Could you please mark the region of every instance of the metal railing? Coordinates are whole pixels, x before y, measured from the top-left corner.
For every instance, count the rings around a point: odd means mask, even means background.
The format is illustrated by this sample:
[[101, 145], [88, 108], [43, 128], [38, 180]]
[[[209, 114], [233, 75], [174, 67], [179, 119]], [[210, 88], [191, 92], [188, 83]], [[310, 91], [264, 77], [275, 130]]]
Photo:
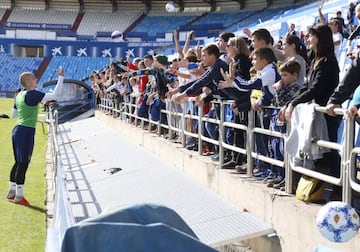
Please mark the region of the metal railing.
[[[137, 115], [139, 105], [128, 102], [121, 103], [119, 107], [115, 107], [111, 97], [104, 97], [98, 107], [101, 111], [112, 113], [112, 115], [128, 122], [134, 122], [143, 128], [147, 122], [149, 125], [148, 129], [151, 130], [150, 124], [157, 127], [157, 133], [160, 134], [161, 128], [166, 129], [170, 132], [177, 132], [181, 137], [183, 147], [185, 147], [185, 137], [192, 137], [197, 139], [198, 149], [199, 154], [202, 154], [202, 146], [204, 141], [218, 146], [219, 156], [219, 162], [222, 166], [224, 159], [224, 149], [247, 155], [247, 161], [246, 174], [251, 177], [254, 164], [254, 158], [285, 169], [285, 192], [292, 193], [292, 177], [293, 171], [313, 177], [334, 185], [342, 186], [342, 198], [345, 203], [352, 204], [352, 191], [360, 192], [360, 184], [356, 172], [358, 165], [357, 158], [360, 153], [360, 147], [354, 148], [354, 120], [346, 116], [345, 109], [339, 109], [335, 110], [336, 114], [343, 117], [344, 129], [343, 140], [342, 144], [321, 140], [316, 141], [314, 144], [327, 148], [336, 150], [341, 152], [341, 158], [340, 177], [335, 177], [313, 170], [291, 164], [289, 155], [285, 153], [283, 161], [259, 154], [255, 150], [255, 134], [261, 134], [280, 138], [284, 140], [288, 133], [282, 133], [272, 130], [255, 127], [255, 115], [254, 111], [248, 111], [248, 125], [239, 124], [232, 122], [226, 122], [225, 117], [225, 107], [233, 102], [231, 101], [215, 101], [213, 106], [218, 106], [219, 110], [218, 116], [214, 118], [210, 118], [204, 115], [203, 107], [198, 107], [198, 115], [191, 115], [186, 113], [184, 108], [181, 113], [170, 107], [170, 110], [161, 110], [168, 118], [173, 117], [179, 118], [179, 123], [178, 128], [171, 124], [171, 120], [167, 120], [167, 124], [162, 124]], [[51, 160], [53, 175], [52, 179], [54, 191], [54, 196], [53, 227], [56, 232], [56, 240], [60, 244], [67, 228], [73, 225], [75, 221], [72, 213], [67, 190], [66, 189], [66, 178], [60, 160], [60, 153], [57, 139], [58, 121], [58, 113], [50, 107], [48, 112], [49, 134], [49, 146], [51, 153]], [[228, 144], [225, 139], [225, 127], [240, 130], [246, 132], [246, 144], [243, 148]], [[219, 136], [218, 140], [207, 137], [204, 133], [204, 123], [212, 123], [219, 126]], [[197, 132], [191, 132], [186, 127], [186, 119], [198, 121]], [[325, 111], [323, 107], [317, 107], [316, 110], [323, 113]], [[54, 237], [50, 240], [54, 241]]]
[[[182, 143], [185, 147], [185, 137], [193, 137], [197, 139], [198, 151], [202, 155], [202, 145], [204, 141], [218, 146], [220, 167], [223, 163], [224, 159], [224, 150], [230, 150], [238, 153], [247, 154], [247, 168], [246, 172], [248, 176], [252, 175], [254, 164], [254, 159], [256, 159], [285, 169], [285, 192], [292, 193], [292, 177], [294, 171], [306, 175], [313, 177], [333, 185], [342, 186], [342, 198], [344, 202], [351, 204], [352, 196], [352, 190], [360, 192], [360, 186], [359, 182], [356, 178], [356, 160], [357, 154], [360, 154], [360, 148], [354, 148], [354, 120], [346, 116], [346, 109], [335, 109], [336, 115], [343, 117], [344, 129], [343, 140], [342, 144], [321, 140], [314, 142], [317, 146], [339, 151], [341, 155], [340, 177], [336, 177], [303, 167], [293, 165], [288, 154], [284, 152], [284, 160], [278, 160], [267, 156], [261, 155], [255, 151], [255, 134], [260, 134], [280, 138], [285, 140], [287, 133], [281, 133], [273, 130], [255, 127], [255, 113], [251, 109], [248, 114], [248, 124], [244, 125], [225, 121], [224, 105], [229, 105], [232, 101], [217, 101], [212, 103], [219, 107], [219, 114], [218, 118], [209, 118], [203, 114], [203, 107], [198, 107], [198, 115], [192, 115], [186, 114], [184, 108], [182, 113], [178, 113], [177, 111], [161, 110], [161, 113], [165, 113], [168, 117], [175, 116], [181, 118], [181, 123], [177, 129], [171, 124], [169, 119], [167, 124], [162, 124], [160, 122], [154, 122], [146, 118], [139, 117], [137, 114], [138, 105], [124, 102], [121, 106], [130, 108], [134, 108], [132, 113], [131, 109], [115, 110], [105, 104], [111, 103], [110, 98], [104, 97], [99, 108], [104, 111], [111, 111], [119, 114], [119, 118], [123, 119], [140, 121], [141, 128], [146, 123], [152, 123], [158, 127], [158, 133], [160, 133], [160, 128], [162, 128], [177, 132], [182, 138]], [[225, 127], [236, 129], [246, 132], [246, 147], [242, 148], [226, 143], [224, 134], [225, 132]], [[218, 140], [213, 139], [203, 135], [205, 122], [212, 123], [219, 126], [219, 136]], [[197, 132], [191, 132], [186, 129], [186, 119], [196, 120], [198, 124]], [[325, 113], [325, 108], [320, 106], [315, 109], [321, 113]], [[270, 107], [266, 109], [272, 109], [275, 107]]]
[[54, 111], [50, 105], [48, 115], [49, 135], [49, 148], [51, 155], [52, 176], [53, 200], [54, 204], [53, 211], [53, 229], [55, 232], [51, 233], [58, 237], [47, 237], [47, 241], [50, 243], [55, 240], [58, 244], [49, 245], [49, 247], [55, 247], [59, 248], [64, 235], [67, 228], [73, 225], [75, 222], [74, 218], [72, 214], [71, 207], [69, 200], [68, 193], [66, 187], [66, 181], [64, 171], [61, 163], [59, 146], [57, 138], [58, 128], [58, 114], [57, 110]]

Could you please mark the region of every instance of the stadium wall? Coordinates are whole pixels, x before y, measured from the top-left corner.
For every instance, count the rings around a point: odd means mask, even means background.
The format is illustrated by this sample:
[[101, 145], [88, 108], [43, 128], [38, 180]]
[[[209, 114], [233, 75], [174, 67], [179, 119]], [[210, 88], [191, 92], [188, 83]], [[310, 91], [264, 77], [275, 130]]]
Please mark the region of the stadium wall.
[[0, 44], [0, 53], [6, 53], [15, 56], [27, 56], [25, 55], [17, 55], [18, 47], [43, 47], [43, 54], [39, 57], [51, 58], [55, 56], [68, 56], [91, 57], [113, 57], [118, 56], [124, 59], [128, 53], [132, 57], [142, 57], [147, 54], [153, 54], [158, 48], [168, 46], [170, 42], [130, 42], [126, 41], [122, 42], [117, 42], [79, 41], [74, 41], [42, 40], [33, 39], [35, 40], [23, 39], [14, 39], [2, 38]]

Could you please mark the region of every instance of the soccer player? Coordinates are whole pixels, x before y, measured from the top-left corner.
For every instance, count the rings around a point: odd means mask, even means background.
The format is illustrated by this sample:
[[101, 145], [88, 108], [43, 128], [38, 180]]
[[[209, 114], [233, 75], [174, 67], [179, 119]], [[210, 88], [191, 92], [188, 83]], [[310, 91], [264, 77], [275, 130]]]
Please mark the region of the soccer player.
[[12, 142], [15, 161], [10, 173], [9, 190], [7, 195], [7, 199], [12, 200], [17, 204], [28, 206], [31, 204], [24, 198], [24, 189], [25, 175], [30, 161], [34, 146], [34, 139], [39, 107], [39, 103], [51, 100], [55, 100], [60, 93], [63, 85], [64, 75], [64, 70], [60, 67], [57, 72], [58, 74], [58, 81], [53, 93], [46, 93], [36, 90], [38, 81], [34, 74], [30, 72], [25, 72], [20, 75], [19, 80], [23, 87], [23, 90], [17, 94], [14, 105], [15, 113], [13, 113], [17, 118], [17, 123], [12, 132]]

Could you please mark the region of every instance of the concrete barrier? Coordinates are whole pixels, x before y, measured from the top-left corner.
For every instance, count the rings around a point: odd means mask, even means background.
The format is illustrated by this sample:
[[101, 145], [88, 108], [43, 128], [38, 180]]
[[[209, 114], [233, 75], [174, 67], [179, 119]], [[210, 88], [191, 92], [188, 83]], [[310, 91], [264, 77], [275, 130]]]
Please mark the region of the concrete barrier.
[[209, 188], [227, 200], [235, 204], [240, 208], [250, 212], [255, 216], [271, 224], [276, 232], [277, 236], [257, 238], [248, 242], [252, 250], [262, 252], [268, 251], [275, 252], [281, 251], [290, 252], [295, 252], [314, 251], [318, 245], [323, 245], [344, 252], [349, 252], [360, 251], [360, 234], [346, 243], [333, 243], [322, 237], [316, 226], [316, 215], [321, 206], [317, 204], [306, 204], [296, 199], [294, 195], [288, 195], [272, 188], [267, 188], [265, 184], [251, 177], [239, 174], [235, 170], [229, 169], [220, 169], [219, 163], [211, 161], [210, 157], [201, 156], [196, 152], [187, 150], [181, 146], [155, 134], [106, 115], [100, 111], [96, 111], [95, 116], [117, 130], [123, 135], [133, 142], [152, 152], [199, 183]]

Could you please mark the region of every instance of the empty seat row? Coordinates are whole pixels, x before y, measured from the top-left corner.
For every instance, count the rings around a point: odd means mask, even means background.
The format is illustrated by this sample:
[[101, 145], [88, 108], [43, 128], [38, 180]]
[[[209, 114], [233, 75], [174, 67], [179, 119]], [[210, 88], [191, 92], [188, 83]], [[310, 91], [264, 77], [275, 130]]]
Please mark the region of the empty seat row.
[[72, 26], [77, 16], [78, 12], [75, 10], [48, 10], [32, 9], [28, 9], [14, 8], [11, 13], [7, 21], [10, 22], [34, 23], [59, 24], [68, 24]]

